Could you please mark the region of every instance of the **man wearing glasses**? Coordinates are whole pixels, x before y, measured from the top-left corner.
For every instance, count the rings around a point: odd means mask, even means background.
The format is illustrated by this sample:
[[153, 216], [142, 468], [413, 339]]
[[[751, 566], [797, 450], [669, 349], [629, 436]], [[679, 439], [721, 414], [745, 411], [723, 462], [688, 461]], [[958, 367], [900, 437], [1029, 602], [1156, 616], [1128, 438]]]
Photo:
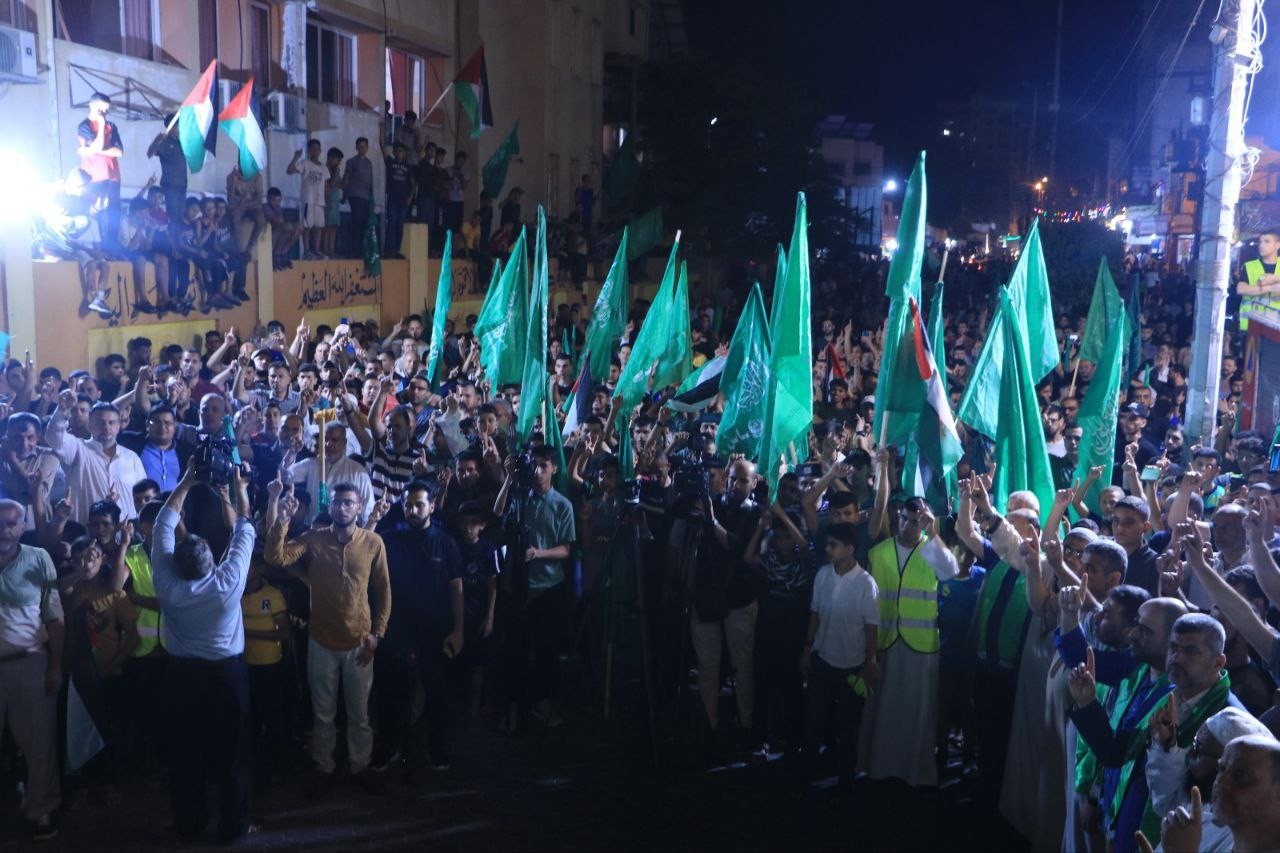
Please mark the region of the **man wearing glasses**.
[[287, 543], [288, 520], [297, 512], [297, 498], [290, 492], [282, 498], [278, 486], [270, 489], [266, 514], [267, 534], [265, 555], [269, 564], [285, 569], [305, 581], [311, 592], [311, 617], [307, 669], [314, 715], [312, 752], [316, 773], [309, 796], [319, 799], [330, 792], [335, 766], [336, 708], [340, 693], [346, 708], [348, 756], [353, 779], [371, 793], [381, 792], [381, 780], [369, 770], [373, 741], [368, 715], [368, 701], [373, 679], [372, 663], [379, 641], [386, 631], [391, 607], [391, 594], [386, 553], [381, 537], [356, 525], [362, 502], [357, 488], [348, 482], [334, 485], [329, 510], [332, 524], [311, 529]]

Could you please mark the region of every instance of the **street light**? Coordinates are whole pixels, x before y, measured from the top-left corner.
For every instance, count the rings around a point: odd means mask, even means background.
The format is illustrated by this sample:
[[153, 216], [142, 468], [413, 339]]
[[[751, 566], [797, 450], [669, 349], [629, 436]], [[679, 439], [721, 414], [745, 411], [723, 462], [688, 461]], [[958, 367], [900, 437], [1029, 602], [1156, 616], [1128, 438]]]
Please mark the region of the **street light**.
[[897, 180], [890, 178], [884, 183], [884, 192], [889, 193], [893, 193], [897, 191], [898, 187]]

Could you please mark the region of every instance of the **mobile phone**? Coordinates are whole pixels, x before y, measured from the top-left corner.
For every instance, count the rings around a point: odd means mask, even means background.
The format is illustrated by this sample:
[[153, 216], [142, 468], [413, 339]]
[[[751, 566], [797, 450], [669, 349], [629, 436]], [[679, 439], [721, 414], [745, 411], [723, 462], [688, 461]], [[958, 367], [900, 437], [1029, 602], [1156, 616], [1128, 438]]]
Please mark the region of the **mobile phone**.
[[1148, 465], [1143, 468], [1139, 479], [1144, 482], [1154, 482], [1159, 480], [1160, 476], [1160, 471], [1159, 467], [1152, 465]]

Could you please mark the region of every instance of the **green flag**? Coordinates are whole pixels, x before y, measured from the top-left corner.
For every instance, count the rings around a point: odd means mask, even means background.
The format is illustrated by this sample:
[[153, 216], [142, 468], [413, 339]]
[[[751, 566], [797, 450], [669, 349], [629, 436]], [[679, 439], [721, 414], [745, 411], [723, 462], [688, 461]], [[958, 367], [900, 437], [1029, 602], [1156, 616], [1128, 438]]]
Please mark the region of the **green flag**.
[[808, 458], [808, 431], [813, 420], [811, 314], [806, 200], [803, 193], [798, 193], [792, 239], [787, 253], [786, 272], [780, 291], [774, 293], [773, 310], [769, 321], [772, 379], [766, 399], [766, 415], [760, 455], [760, 466], [770, 485], [770, 497], [776, 496], [781, 461], [785, 457], [790, 462], [793, 447], [796, 462]]
[[522, 228], [512, 249], [506, 267], [501, 269], [495, 264], [494, 275], [496, 286], [492, 281], [477, 320], [475, 334], [481, 345], [482, 361], [493, 393], [497, 394], [502, 385], [522, 382], [527, 339], [529, 279], [525, 230]]
[[1130, 276], [1130, 284], [1125, 299], [1125, 310], [1128, 320], [1128, 338], [1123, 367], [1123, 381], [1127, 384], [1137, 371], [1143, 360], [1143, 344], [1141, 338], [1141, 276], [1135, 273]]
[[1124, 312], [1124, 302], [1112, 277], [1105, 256], [1101, 258], [1078, 355], [1079, 360], [1098, 364], [1109, 348], [1109, 339], [1115, 332], [1118, 320]]
[[898, 232], [898, 247], [891, 260], [885, 290], [890, 302], [884, 337], [884, 346], [874, 409], [873, 436], [876, 443], [904, 447], [915, 428], [925, 399], [925, 387], [920, 381], [915, 362], [910, 303], [920, 303], [921, 279], [926, 224], [927, 190], [925, 154], [922, 150], [912, 172], [905, 191]]
[[[1018, 318], [1023, 333], [1020, 337], [1027, 349], [1028, 364], [1033, 384], [1037, 383], [1057, 366], [1059, 355], [1047, 279], [1037, 222], [1032, 226], [1011, 280], [1006, 288], [1013, 306], [1013, 316]], [[1001, 377], [1004, 366], [1012, 361], [1012, 355], [1006, 355], [1005, 343], [1008, 337], [1002, 327], [1004, 314], [997, 312], [988, 329], [986, 339], [965, 389], [958, 412], [959, 418], [990, 439], [996, 435], [1001, 412]]]
[[567, 493], [569, 480], [560, 425], [557, 418], [550, 388], [553, 377], [547, 373], [543, 394], [542, 428], [544, 443], [551, 448], [557, 468], [553, 484], [555, 489], [563, 494]]
[[618, 415], [620, 421], [617, 452], [619, 463], [619, 479], [628, 480], [635, 478], [634, 456], [632, 448], [632, 439], [630, 421], [625, 412]]
[[[651, 375], [656, 376], [664, 372], [658, 364], [665, 354], [674, 329], [672, 311], [678, 275], [677, 255], [679, 244], [678, 238], [673, 244], [662, 282], [637, 335], [633, 342], [631, 354], [620, 375], [613, 396], [622, 400], [624, 409], [629, 409], [641, 400], [647, 392]], [[655, 378], [654, 389], [661, 387]]]
[[629, 133], [615, 154], [605, 175], [602, 188], [611, 201], [620, 201], [630, 194], [639, 175], [640, 165], [635, 155], [633, 142], [634, 134]]
[[770, 359], [771, 349], [768, 324], [761, 287], [757, 281], [753, 286], [730, 343], [722, 376], [721, 389], [725, 396], [724, 408], [716, 438], [718, 452], [725, 454], [741, 453], [750, 459], [758, 459], [764, 427], [765, 397], [770, 385]]
[[446, 235], [438, 282], [430, 343], [426, 363], [426, 371], [428, 382], [434, 390], [437, 386], [437, 370], [441, 363], [446, 331], [446, 320], [451, 307], [452, 273], [452, 233], [450, 229]]
[[1077, 423], [1083, 431], [1074, 478], [1084, 483], [1091, 467], [1101, 466], [1104, 472], [1084, 496], [1085, 504], [1093, 512], [1101, 514], [1100, 503], [1102, 490], [1111, 484], [1114, 471], [1116, 433], [1118, 424], [1120, 402], [1125, 383], [1123, 365], [1130, 338], [1129, 316], [1121, 310], [1114, 318], [1114, 323], [1104, 342], [1104, 348], [1094, 361], [1096, 368], [1077, 413]]
[[518, 441], [522, 445], [527, 442], [537, 419], [541, 416], [546, 392], [548, 336], [547, 318], [549, 290], [545, 210], [538, 206], [538, 227], [534, 252], [532, 293], [529, 299], [527, 330], [525, 338], [527, 342], [523, 372], [521, 397], [517, 420]]
[[655, 390], [670, 385], [680, 385], [692, 370], [691, 320], [688, 293], [687, 263], [682, 261], [671, 308], [672, 314], [671, 333], [667, 339], [655, 378], [654, 385]]
[[1034, 492], [1040, 503], [1042, 518], [1048, 514], [1055, 492], [1035, 386], [1036, 382], [1030, 363], [1023, 319], [1015, 307], [1010, 290], [1006, 287], [1000, 291], [1000, 313], [1005, 317], [1001, 325], [1008, 361], [1001, 372], [998, 421], [995, 439], [994, 460], [996, 465], [993, 500], [998, 511], [1005, 511], [1009, 495], [1014, 491], [1027, 490]]
[[1016, 314], [1025, 318], [1026, 341], [1033, 380], [1037, 383], [1056, 368], [1060, 359], [1046, 267], [1039, 231], [1038, 217], [1032, 224], [1008, 287]]
[[586, 333], [586, 344], [585, 353], [589, 354], [592, 379], [598, 383], [606, 378], [614, 351], [625, 330], [630, 304], [627, 253], [629, 230], [625, 227], [616, 254], [596, 301]]
[[945, 323], [943, 311], [944, 299], [944, 282], [940, 280], [935, 283], [931, 300], [927, 324], [927, 331], [934, 356], [940, 370], [945, 374], [946, 351], [945, 342]]
[[646, 254], [661, 243], [663, 237], [664, 229], [662, 210], [661, 206], [657, 206], [633, 220], [630, 225], [631, 239], [626, 256], [628, 260], [633, 260]]
[[510, 133], [489, 158], [482, 168], [482, 183], [484, 192], [492, 199], [498, 198], [505, 183], [512, 158], [520, 154], [520, 147], [518, 136], [519, 120], [517, 119]]

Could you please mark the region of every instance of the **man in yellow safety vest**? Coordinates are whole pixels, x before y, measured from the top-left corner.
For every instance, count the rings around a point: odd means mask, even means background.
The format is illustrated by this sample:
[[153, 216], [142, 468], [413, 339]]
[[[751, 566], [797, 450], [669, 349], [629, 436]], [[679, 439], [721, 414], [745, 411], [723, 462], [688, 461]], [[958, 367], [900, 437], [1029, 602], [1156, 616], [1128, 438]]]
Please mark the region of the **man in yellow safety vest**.
[[1239, 327], [1242, 331], [1247, 329], [1251, 315], [1267, 315], [1273, 323], [1280, 324], [1280, 277], [1277, 273], [1277, 256], [1280, 251], [1280, 230], [1266, 230], [1259, 236], [1258, 247], [1259, 257], [1244, 263], [1243, 268], [1246, 280], [1237, 283], [1236, 292], [1242, 297], [1239, 313]]

